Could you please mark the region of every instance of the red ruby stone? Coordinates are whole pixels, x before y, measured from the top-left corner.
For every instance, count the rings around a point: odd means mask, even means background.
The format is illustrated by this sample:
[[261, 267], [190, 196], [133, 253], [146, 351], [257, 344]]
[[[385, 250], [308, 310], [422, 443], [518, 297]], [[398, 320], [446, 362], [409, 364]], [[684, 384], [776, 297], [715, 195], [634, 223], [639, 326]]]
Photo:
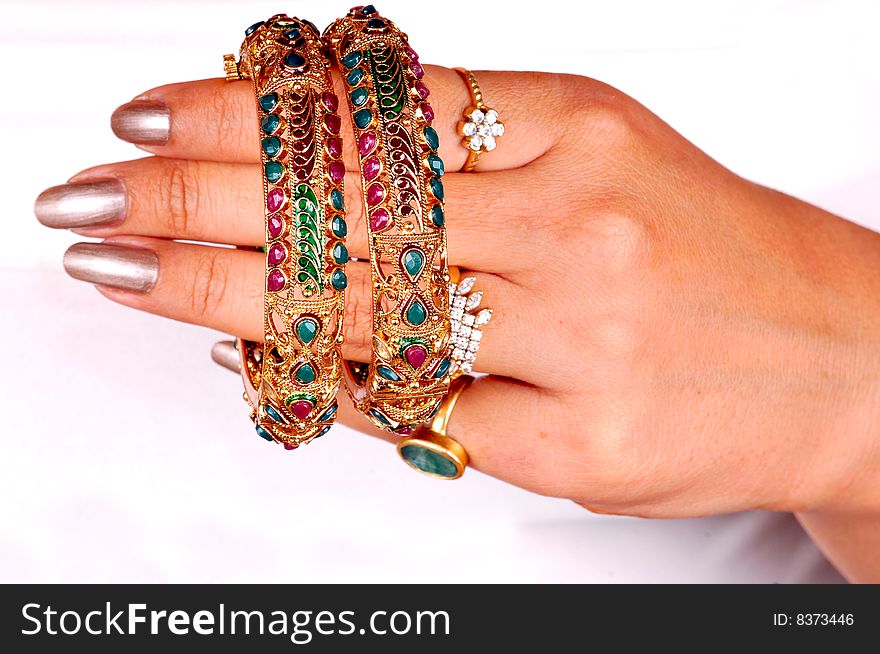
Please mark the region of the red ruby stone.
[[273, 266], [280, 264], [286, 258], [287, 254], [286, 250], [282, 244], [273, 244], [269, 250], [268, 255], [268, 263]]
[[327, 110], [331, 112], [335, 112], [338, 108], [338, 99], [336, 95], [332, 93], [326, 92], [322, 94], [322, 101]]
[[419, 58], [417, 54], [411, 47], [407, 46], [405, 50], [406, 55], [408, 56], [411, 61], [417, 62]]
[[306, 400], [299, 400], [292, 403], [290, 407], [292, 413], [298, 420], [304, 420], [308, 417], [312, 410], [312, 404]]
[[411, 435], [414, 431], [415, 430], [411, 427], [404, 427], [397, 430], [396, 431], [398, 434], [406, 436]]
[[370, 206], [374, 206], [380, 203], [385, 198], [385, 189], [380, 183], [374, 183], [368, 188], [367, 195], [367, 202]]
[[289, 451], [292, 450], [296, 449], [297, 446], [296, 445], [292, 445], [288, 443], [283, 443], [284, 448]]
[[413, 61], [410, 66], [411, 69], [417, 79], [422, 79], [425, 72], [421, 64], [416, 61]]
[[274, 238], [280, 235], [284, 228], [284, 221], [280, 216], [276, 215], [271, 215], [268, 220], [268, 231], [270, 235]]
[[404, 350], [404, 356], [406, 360], [414, 369], [418, 369], [425, 361], [427, 357], [427, 351], [422, 345], [412, 345]]
[[422, 81], [417, 81], [414, 86], [416, 92], [422, 100], [426, 99], [429, 96], [430, 92], [426, 85]]
[[275, 187], [267, 195], [267, 207], [270, 213], [273, 213], [277, 211], [284, 205], [285, 199], [284, 189]]
[[276, 292], [282, 289], [286, 282], [286, 278], [283, 272], [277, 269], [275, 269], [269, 273], [267, 281], [267, 287], [269, 291]]
[[327, 143], [327, 150], [332, 158], [339, 158], [342, 154], [342, 143], [341, 139], [333, 137], [329, 139]]
[[384, 208], [379, 208], [371, 215], [370, 222], [370, 229], [374, 231], [380, 231], [386, 228], [390, 224], [391, 220], [389, 212]]
[[345, 169], [344, 165], [339, 161], [334, 161], [330, 163], [328, 171], [331, 178], [335, 183], [338, 183], [344, 179]]
[[372, 156], [363, 162], [363, 176], [369, 181], [375, 179], [381, 169], [381, 164], [376, 156]]
[[359, 138], [359, 153], [363, 156], [369, 154], [375, 147], [378, 141], [375, 132], [364, 132]]
[[325, 116], [325, 124], [328, 130], [333, 133], [338, 133], [341, 127], [341, 120], [338, 115], [333, 114], [329, 114]]
[[421, 106], [422, 113], [426, 121], [430, 122], [434, 120], [435, 115], [433, 109], [429, 103], [425, 102]]

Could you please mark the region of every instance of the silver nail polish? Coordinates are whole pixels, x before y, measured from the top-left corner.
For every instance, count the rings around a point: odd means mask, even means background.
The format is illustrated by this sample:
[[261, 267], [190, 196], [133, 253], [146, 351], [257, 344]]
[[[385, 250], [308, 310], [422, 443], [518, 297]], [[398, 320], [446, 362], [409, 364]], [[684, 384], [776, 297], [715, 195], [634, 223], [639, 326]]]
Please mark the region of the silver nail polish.
[[240, 373], [240, 357], [233, 341], [218, 341], [212, 346], [211, 353], [212, 360], [219, 365], [233, 372]]
[[107, 179], [98, 181], [66, 184], [52, 187], [42, 192], [35, 201], [34, 212], [39, 222], [50, 228], [71, 229], [115, 225], [124, 221], [127, 205], [127, 197], [125, 187], [122, 181], [117, 179]]
[[117, 137], [128, 142], [139, 145], [163, 145], [167, 143], [170, 133], [170, 111], [167, 106], [161, 103], [146, 101], [133, 101], [118, 107], [111, 116], [111, 128]]
[[142, 292], [149, 292], [157, 282], [159, 265], [158, 257], [152, 250], [104, 243], [76, 243], [64, 253], [63, 265], [68, 274], [73, 278], [95, 284], [108, 286], [123, 290]]

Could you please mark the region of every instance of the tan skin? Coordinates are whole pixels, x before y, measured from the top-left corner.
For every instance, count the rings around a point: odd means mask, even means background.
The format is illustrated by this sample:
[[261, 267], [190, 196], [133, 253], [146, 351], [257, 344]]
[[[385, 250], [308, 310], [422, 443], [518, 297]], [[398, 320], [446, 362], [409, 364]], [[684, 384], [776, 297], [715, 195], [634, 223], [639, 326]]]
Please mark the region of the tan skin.
[[[478, 369], [488, 372], [461, 397], [450, 423], [450, 434], [468, 450], [473, 468], [535, 492], [567, 498], [598, 512], [654, 517], [688, 517], [755, 509], [795, 512], [815, 541], [846, 576], [855, 582], [880, 580], [880, 440], [880, 236], [801, 201], [746, 181], [720, 166], [633, 99], [595, 80], [567, 75], [478, 72], [485, 97], [500, 110], [508, 131], [473, 174], [459, 173], [467, 155], [456, 134], [456, 122], [470, 100], [462, 80], [450, 69], [426, 66], [445, 167], [450, 262], [474, 273], [495, 315], [481, 347]], [[89, 169], [71, 181], [117, 177], [128, 187], [129, 211], [122, 226], [79, 232], [156, 251], [160, 262], [159, 282], [148, 294], [98, 287], [105, 296], [124, 305], [257, 340], [261, 339], [264, 262], [261, 254], [173, 242], [175, 238], [245, 246], [263, 244], [263, 218], [255, 108], [249, 84], [211, 80], [160, 87], [141, 97], [164, 102], [172, 111], [170, 143], [146, 149], [157, 156]], [[351, 359], [369, 359], [370, 310], [367, 263], [349, 263], [344, 354]], [[351, 127], [345, 123], [349, 249], [359, 259], [368, 255]], [[339, 419], [349, 426], [378, 435], [345, 401]], [[566, 121], [545, 121], [538, 115], [569, 115]]]

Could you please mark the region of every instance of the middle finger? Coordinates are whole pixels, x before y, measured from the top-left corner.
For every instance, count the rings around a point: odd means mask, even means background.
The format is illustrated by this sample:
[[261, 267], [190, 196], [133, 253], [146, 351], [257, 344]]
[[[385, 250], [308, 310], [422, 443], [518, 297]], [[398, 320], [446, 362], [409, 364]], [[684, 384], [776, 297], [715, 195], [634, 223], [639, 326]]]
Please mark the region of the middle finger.
[[[36, 212], [41, 221], [51, 227], [75, 227], [81, 234], [106, 237], [122, 234], [247, 246], [265, 245], [265, 225], [261, 171], [258, 165], [206, 162], [150, 157], [90, 169], [75, 176], [70, 183], [48, 189], [38, 198]], [[444, 176], [450, 262], [464, 268], [504, 274], [515, 272], [517, 267], [530, 259], [525, 255], [534, 248], [533, 237], [527, 231], [533, 207], [521, 200], [534, 171], [520, 169], [479, 174], [451, 173]], [[348, 225], [347, 247], [354, 257], [367, 258], [369, 253], [360, 174], [348, 172], [345, 179], [346, 218]], [[100, 223], [91, 227], [79, 214], [94, 210], [89, 202], [77, 202], [79, 198], [94, 197], [97, 192], [104, 205], [116, 208], [112, 215], [92, 214]]]

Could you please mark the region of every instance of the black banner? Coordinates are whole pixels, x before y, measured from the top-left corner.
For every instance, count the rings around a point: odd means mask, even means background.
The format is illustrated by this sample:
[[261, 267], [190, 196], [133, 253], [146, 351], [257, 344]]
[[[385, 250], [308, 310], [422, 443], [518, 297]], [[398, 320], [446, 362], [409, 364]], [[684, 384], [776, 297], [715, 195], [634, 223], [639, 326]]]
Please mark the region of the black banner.
[[587, 650], [601, 644], [629, 648], [649, 642], [705, 651], [732, 645], [834, 645], [877, 642], [880, 632], [880, 589], [876, 586], [537, 586], [266, 585], [219, 586], [102, 585], [12, 585], [0, 587], [0, 641], [5, 651], [61, 651], [83, 645], [90, 652], [120, 652], [143, 646], [151, 651], [174, 652], [209, 645], [211, 652], [341, 651], [348, 651], [359, 646], [380, 647], [382, 652], [450, 652], [449, 647], [474, 648], [541, 648], [541, 653], [572, 649]]

